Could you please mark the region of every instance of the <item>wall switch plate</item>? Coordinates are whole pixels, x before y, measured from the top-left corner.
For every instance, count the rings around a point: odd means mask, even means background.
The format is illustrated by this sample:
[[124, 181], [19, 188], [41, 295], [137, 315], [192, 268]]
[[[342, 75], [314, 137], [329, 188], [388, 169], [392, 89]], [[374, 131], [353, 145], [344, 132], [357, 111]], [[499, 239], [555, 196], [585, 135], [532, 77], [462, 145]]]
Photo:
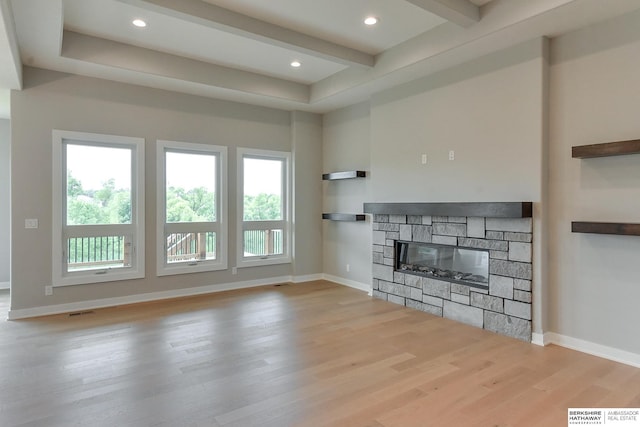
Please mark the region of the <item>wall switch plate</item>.
[[237, 267], [232, 267], [232, 275], [236, 275], [237, 273]]
[[422, 164], [426, 164], [427, 162], [427, 154], [422, 154], [421, 158], [421, 162]]
[[53, 287], [51, 286], [45, 286], [45, 294], [46, 296], [50, 296], [53, 295]]
[[452, 161], [455, 159], [455, 154], [454, 150], [450, 150], [449, 153], [449, 160]]
[[25, 219], [25, 229], [37, 229], [38, 227], [38, 219]]
[[349, 272], [350, 272], [350, 264], [346, 264], [346, 271]]

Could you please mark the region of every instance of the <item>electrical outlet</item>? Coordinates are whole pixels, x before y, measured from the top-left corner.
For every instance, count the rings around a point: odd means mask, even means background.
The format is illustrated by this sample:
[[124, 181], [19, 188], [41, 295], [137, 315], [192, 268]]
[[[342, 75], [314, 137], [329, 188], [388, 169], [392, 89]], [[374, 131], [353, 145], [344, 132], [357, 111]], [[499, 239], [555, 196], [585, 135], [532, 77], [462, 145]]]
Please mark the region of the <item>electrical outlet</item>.
[[37, 229], [38, 227], [38, 219], [25, 219], [25, 229]]
[[346, 264], [346, 271], [349, 272], [350, 272], [350, 264]]
[[51, 286], [45, 286], [45, 294], [46, 296], [50, 296], [53, 295], [53, 287]]
[[427, 164], [427, 154], [422, 154], [421, 159], [421, 163], [423, 164]]
[[449, 153], [449, 160], [452, 161], [455, 159], [455, 154], [454, 150], [450, 150]]
[[232, 267], [232, 275], [236, 275], [237, 273], [237, 267]]

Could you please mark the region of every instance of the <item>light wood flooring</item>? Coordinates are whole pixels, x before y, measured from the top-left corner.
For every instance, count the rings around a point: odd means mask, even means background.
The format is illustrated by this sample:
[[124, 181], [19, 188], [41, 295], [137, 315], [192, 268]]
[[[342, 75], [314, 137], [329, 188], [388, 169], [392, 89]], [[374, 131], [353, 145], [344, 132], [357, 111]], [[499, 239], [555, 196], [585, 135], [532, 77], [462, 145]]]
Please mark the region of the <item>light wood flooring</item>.
[[[364, 292], [321, 281], [302, 284], [264, 287], [175, 300], [102, 309], [76, 316], [62, 315], [26, 320], [0, 322], [0, 426], [249, 426], [272, 427], [301, 426], [366, 426], [370, 427], [449, 426], [567, 426], [567, 407], [640, 407], [640, 369], [554, 346], [543, 348], [368, 297]], [[7, 291], [0, 292], [0, 309], [7, 309]]]

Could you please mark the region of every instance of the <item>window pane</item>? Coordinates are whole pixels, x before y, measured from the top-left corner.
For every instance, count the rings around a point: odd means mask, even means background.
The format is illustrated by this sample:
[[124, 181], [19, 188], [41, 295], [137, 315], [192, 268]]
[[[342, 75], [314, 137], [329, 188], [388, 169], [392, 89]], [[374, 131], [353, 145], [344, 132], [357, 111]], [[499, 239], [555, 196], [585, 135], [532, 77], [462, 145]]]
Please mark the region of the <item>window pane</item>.
[[216, 186], [216, 156], [212, 154], [202, 154], [174, 152], [166, 152], [166, 222], [171, 223], [198, 222], [215, 222], [217, 217], [215, 196]]
[[111, 268], [122, 268], [131, 266], [131, 236], [121, 236], [107, 236], [72, 238], [67, 239], [67, 255], [68, 271], [72, 271], [95, 270]]
[[248, 221], [273, 220], [283, 220], [282, 186], [284, 161], [279, 160], [248, 158], [244, 158], [244, 163], [243, 167], [244, 175], [244, 197], [243, 220]]
[[130, 224], [132, 219], [131, 196], [131, 177], [132, 149], [122, 148], [66, 144], [66, 175], [67, 179], [66, 198], [66, 225], [121, 224]]
[[283, 230], [244, 230], [244, 256], [255, 256], [278, 255], [283, 254]]
[[189, 261], [206, 260], [216, 260], [216, 232], [201, 232], [199, 233], [169, 233], [166, 237], [166, 254], [167, 264]]

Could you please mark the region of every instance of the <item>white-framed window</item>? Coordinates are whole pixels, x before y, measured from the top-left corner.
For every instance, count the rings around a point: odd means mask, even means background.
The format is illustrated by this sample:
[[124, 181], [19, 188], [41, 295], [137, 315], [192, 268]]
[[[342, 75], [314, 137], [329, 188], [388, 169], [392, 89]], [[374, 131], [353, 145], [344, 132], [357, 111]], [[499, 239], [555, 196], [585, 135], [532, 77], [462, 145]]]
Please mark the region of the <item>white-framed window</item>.
[[57, 130], [53, 130], [53, 216], [53, 249], [52, 276], [54, 286], [64, 286], [140, 278], [144, 277], [144, 138], [117, 136]]
[[157, 272], [158, 276], [227, 269], [227, 187], [226, 183], [227, 155], [226, 147], [203, 144], [159, 140], [157, 144], [157, 166], [158, 170], [157, 187], [158, 202], [157, 219]]
[[291, 156], [289, 152], [284, 152], [239, 148], [238, 153], [238, 243], [238, 267], [246, 267], [291, 262], [291, 163]]

